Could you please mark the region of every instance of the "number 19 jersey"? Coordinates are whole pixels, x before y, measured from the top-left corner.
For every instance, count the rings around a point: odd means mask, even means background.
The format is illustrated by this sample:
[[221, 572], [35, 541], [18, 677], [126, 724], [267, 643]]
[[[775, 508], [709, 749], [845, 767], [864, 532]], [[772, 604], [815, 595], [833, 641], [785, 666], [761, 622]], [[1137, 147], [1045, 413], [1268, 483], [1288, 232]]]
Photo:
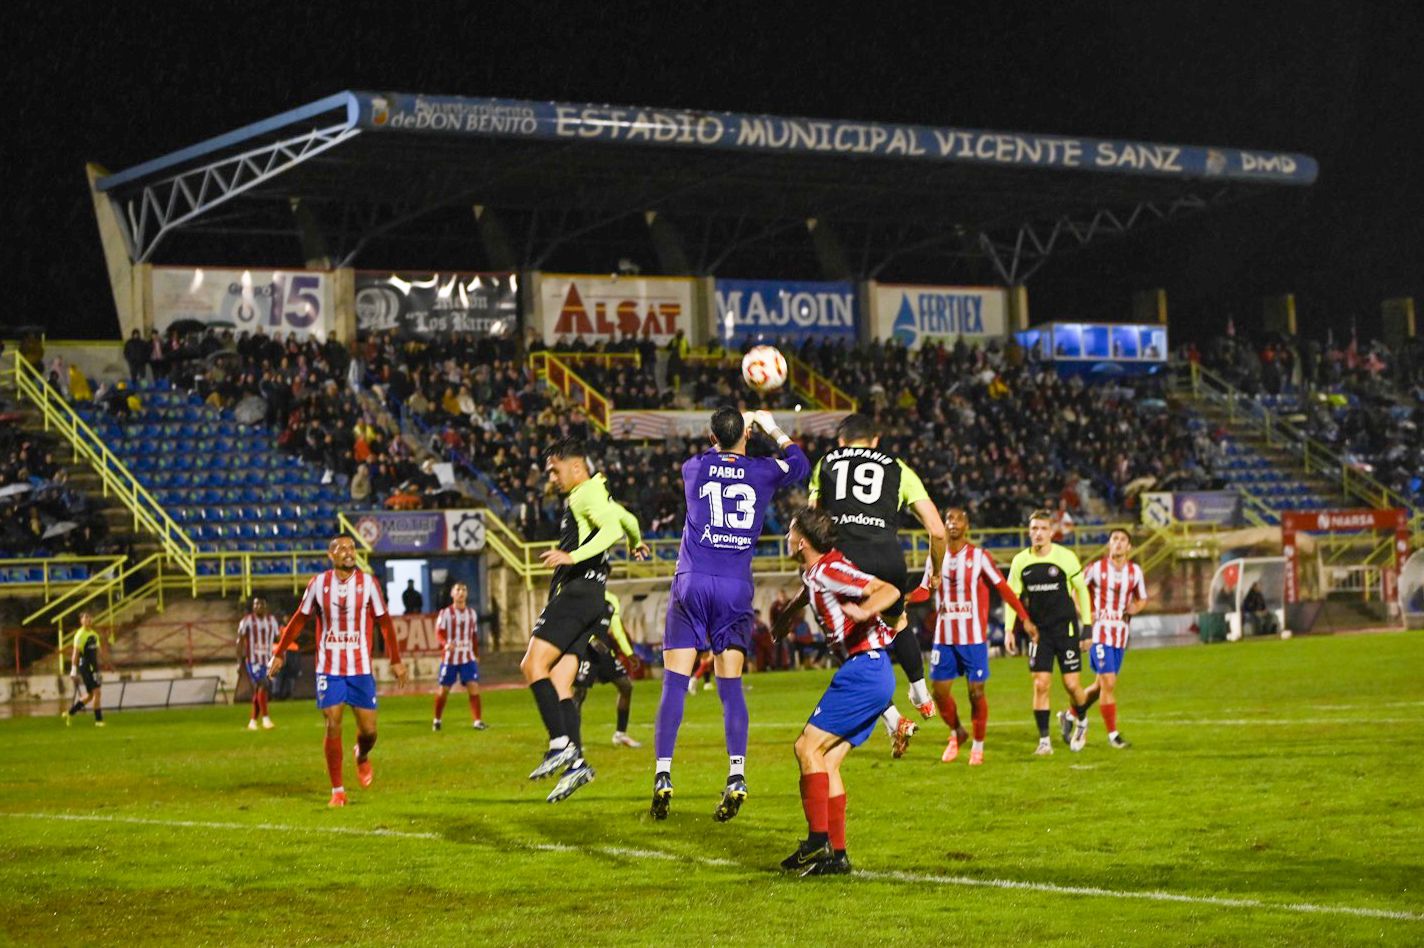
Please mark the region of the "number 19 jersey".
[[805, 480], [810, 468], [809, 460], [799, 446], [790, 443], [785, 450], [785, 458], [753, 457], [710, 450], [687, 460], [682, 467], [687, 511], [676, 570], [678, 574], [693, 573], [751, 580], [751, 562], [757, 540], [761, 537], [764, 516], [778, 488]]

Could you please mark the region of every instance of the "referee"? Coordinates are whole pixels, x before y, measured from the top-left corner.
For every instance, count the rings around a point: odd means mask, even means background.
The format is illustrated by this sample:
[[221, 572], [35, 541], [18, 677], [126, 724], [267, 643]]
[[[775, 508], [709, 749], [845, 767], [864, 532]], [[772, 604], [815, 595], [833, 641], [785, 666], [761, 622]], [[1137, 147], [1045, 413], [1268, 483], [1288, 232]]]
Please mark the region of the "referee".
[[[63, 715], [67, 727], [70, 723], [71, 716], [80, 712], [92, 701], [96, 727], [104, 727], [101, 700], [102, 677], [99, 666], [100, 657], [99, 634], [92, 626], [92, 615], [87, 611], [80, 614], [80, 625], [73, 638], [70, 677], [76, 682], [76, 700]], [[84, 697], [78, 698], [78, 689], [82, 682]]]
[[[1078, 678], [1082, 667], [1081, 630], [1092, 626], [1090, 598], [1076, 554], [1052, 542], [1053, 517], [1046, 509], [1033, 512], [1029, 522], [1030, 548], [1019, 552], [1012, 561], [1008, 584], [1021, 600], [1038, 631], [1036, 636], [1031, 628], [1028, 655], [1033, 681], [1033, 709], [1040, 740], [1034, 755], [1048, 756], [1054, 752], [1049, 736], [1051, 676], [1056, 659], [1064, 687], [1070, 699], [1075, 717], [1083, 722], [1086, 696]], [[1006, 609], [1005, 647], [1011, 654], [1016, 650], [1014, 632], [1016, 613]]]

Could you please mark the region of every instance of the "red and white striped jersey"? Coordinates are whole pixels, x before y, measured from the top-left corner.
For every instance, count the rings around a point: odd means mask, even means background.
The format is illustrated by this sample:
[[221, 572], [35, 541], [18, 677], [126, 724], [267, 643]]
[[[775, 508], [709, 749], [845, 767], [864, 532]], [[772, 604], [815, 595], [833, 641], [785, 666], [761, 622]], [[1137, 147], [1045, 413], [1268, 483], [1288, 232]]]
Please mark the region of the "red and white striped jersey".
[[894, 631], [877, 615], [863, 623], [854, 623], [845, 614], [841, 605], [848, 601], [858, 601], [864, 598], [866, 586], [875, 578], [860, 570], [838, 550], [831, 550], [803, 573], [803, 582], [808, 590], [812, 612], [830, 644], [841, 644], [847, 656], [887, 647], [894, 637]]
[[458, 609], [451, 605], [440, 611], [436, 623], [436, 629], [445, 644], [441, 662], [448, 664], [461, 664], [476, 660], [478, 656], [477, 629], [477, 612], [471, 608]]
[[298, 610], [304, 616], [317, 615], [318, 621], [316, 674], [359, 675], [372, 674], [371, 650], [375, 618], [387, 615], [387, 611], [376, 580], [360, 570], [354, 570], [343, 583], [334, 570], [327, 570], [310, 581]]
[[[990, 603], [989, 589], [1006, 581], [990, 556], [974, 545], [967, 543], [956, 553], [946, 551], [943, 559], [941, 580], [936, 588], [938, 600], [934, 640], [936, 644], [951, 645], [981, 644], [986, 642]], [[923, 585], [929, 586], [931, 563], [927, 561]]]
[[247, 637], [246, 657], [248, 662], [265, 663], [272, 658], [274, 648], [281, 631], [281, 625], [273, 615], [269, 614], [260, 618], [249, 612], [240, 622], [238, 631], [239, 643], [245, 633]]
[[1122, 568], [1115, 568], [1108, 557], [1103, 557], [1089, 565], [1084, 571], [1084, 580], [1091, 594], [1094, 611], [1092, 641], [1120, 648], [1126, 648], [1128, 636], [1128, 609], [1133, 602], [1145, 600], [1147, 596], [1143, 571], [1139, 565], [1131, 561], [1126, 562]]

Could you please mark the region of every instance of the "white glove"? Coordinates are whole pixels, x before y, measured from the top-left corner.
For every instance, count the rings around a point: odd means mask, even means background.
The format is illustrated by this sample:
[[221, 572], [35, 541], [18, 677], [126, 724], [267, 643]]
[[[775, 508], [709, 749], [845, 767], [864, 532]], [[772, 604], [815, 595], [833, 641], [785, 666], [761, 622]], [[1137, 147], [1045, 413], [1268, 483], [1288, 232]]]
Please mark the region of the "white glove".
[[751, 413], [753, 421], [765, 432], [774, 436], [782, 432], [774, 418], [768, 410], [758, 410]]

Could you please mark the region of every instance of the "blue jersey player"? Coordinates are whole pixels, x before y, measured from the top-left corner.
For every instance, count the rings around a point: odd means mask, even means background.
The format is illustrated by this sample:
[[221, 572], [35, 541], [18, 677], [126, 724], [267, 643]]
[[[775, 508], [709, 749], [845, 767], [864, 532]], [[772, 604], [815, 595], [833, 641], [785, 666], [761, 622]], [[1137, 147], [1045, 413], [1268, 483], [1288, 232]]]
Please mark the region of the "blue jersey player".
[[[729, 775], [721, 802], [713, 813], [718, 822], [734, 818], [747, 794], [744, 771], [749, 721], [740, 679], [755, 626], [751, 561], [761, 533], [764, 515], [779, 488], [806, 480], [810, 469], [808, 458], [777, 425], [769, 412], [741, 413], [727, 406], [714, 412], [711, 421], [713, 448], [684, 462], [683, 470], [687, 511], [675, 576], [671, 588], [663, 642], [664, 684], [655, 724], [656, 769], [651, 814], [656, 819], [666, 819], [672, 794], [671, 764], [691, 674], [699, 651], [711, 650], [723, 712]], [[785, 458], [746, 456], [747, 437], [752, 423], [775, 439]]]

